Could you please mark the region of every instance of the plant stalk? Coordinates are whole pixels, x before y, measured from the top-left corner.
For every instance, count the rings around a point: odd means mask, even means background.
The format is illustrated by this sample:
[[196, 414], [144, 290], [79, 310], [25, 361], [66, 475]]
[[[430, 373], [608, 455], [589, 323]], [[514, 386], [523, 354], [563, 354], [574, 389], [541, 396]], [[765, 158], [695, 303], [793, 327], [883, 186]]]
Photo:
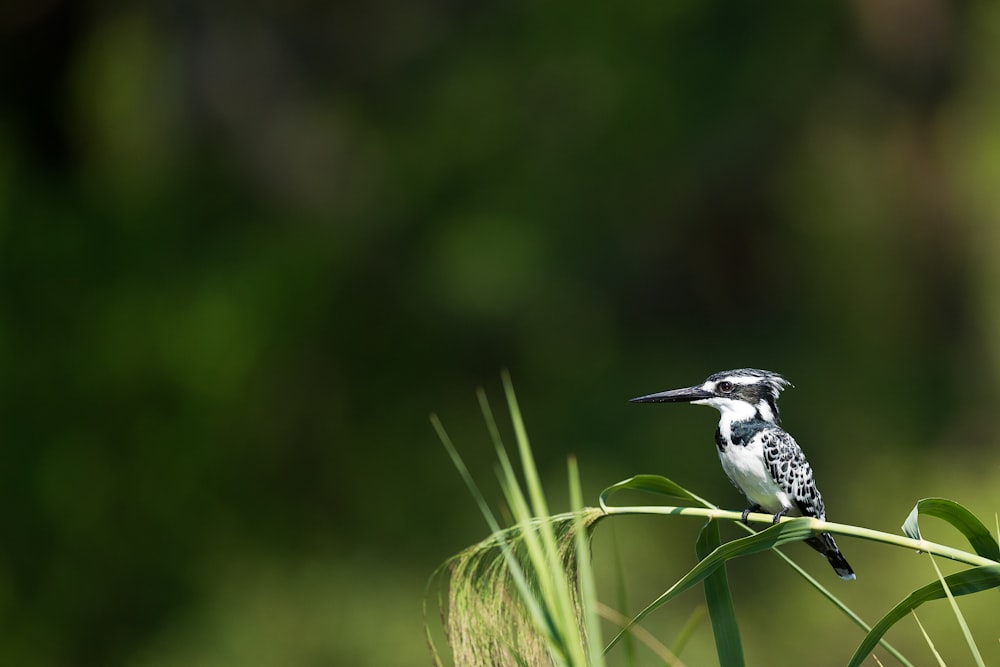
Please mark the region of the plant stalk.
[[[813, 518], [805, 518], [816, 532], [828, 532], [888, 544], [921, 552], [928, 553], [973, 566], [996, 565], [996, 561], [971, 553], [926, 540], [916, 540], [903, 536], [851, 525], [823, 521]], [[656, 505], [658, 506], [606, 506], [602, 508], [606, 515], [670, 515], [693, 516], [740, 521], [742, 516], [741, 512], [705, 508]], [[757, 513], [749, 513], [747, 520], [757, 523], [772, 524], [772, 515]], [[783, 517], [781, 521], [800, 520], [804, 517]]]

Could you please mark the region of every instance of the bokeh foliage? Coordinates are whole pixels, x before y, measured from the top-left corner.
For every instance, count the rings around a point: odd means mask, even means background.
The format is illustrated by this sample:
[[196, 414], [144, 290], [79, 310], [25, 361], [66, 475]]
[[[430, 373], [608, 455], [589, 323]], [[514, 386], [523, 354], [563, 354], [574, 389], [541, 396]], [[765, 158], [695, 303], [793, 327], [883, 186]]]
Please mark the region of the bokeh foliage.
[[[1000, 188], [998, 9], [990, 2], [729, 3], [648, 1], [612, 4], [400, 2], [111, 3], [56, 0], [0, 8], [0, 319], [2, 418], [0, 489], [6, 528], [0, 556], [0, 665], [424, 664], [419, 605], [425, 577], [442, 559], [485, 534], [425, 419], [436, 409], [459, 441], [484, 443], [464, 456], [488, 480], [490, 455], [471, 390], [511, 368], [542, 470], [560, 477], [566, 452], [577, 453], [589, 495], [632, 473], [659, 472], [740, 506], [713, 461], [708, 413], [640, 411], [626, 397], [695, 382], [715, 370], [746, 365], [780, 370], [800, 386], [783, 399], [785, 422], [814, 461], [832, 518], [894, 530], [918, 497], [948, 495], [987, 517], [1000, 506], [995, 410], [1000, 374]], [[670, 559], [692, 556], [638, 519], [636, 533], [620, 537], [651, 588]], [[865, 575], [865, 547], [845, 544], [865, 586], [854, 593], [873, 616], [907, 586]], [[734, 595], [778, 605], [794, 593], [763, 579], [776, 571], [754, 561]], [[678, 448], [690, 450], [680, 469], [662, 470]], [[764, 652], [750, 641], [748, 663]]]

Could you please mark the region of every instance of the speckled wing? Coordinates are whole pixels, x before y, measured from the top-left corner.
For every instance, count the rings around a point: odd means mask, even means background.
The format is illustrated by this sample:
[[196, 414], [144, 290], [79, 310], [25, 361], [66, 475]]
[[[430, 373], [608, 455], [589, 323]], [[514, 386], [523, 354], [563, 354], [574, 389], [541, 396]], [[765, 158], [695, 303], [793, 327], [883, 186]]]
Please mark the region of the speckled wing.
[[791, 497], [799, 506], [799, 510], [805, 515], [825, 520], [825, 509], [822, 498], [814, 480], [813, 472], [802, 451], [791, 435], [779, 428], [767, 429], [761, 434], [765, 464], [777, 485]]

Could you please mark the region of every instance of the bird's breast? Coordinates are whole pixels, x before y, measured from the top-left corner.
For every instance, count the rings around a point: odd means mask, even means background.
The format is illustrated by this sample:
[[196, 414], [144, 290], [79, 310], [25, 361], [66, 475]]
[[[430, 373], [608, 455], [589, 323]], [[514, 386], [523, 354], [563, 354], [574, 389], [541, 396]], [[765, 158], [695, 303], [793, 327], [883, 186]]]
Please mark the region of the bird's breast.
[[764, 461], [762, 445], [758, 439], [753, 439], [744, 446], [729, 445], [719, 451], [720, 461], [725, 472], [734, 485], [753, 503], [759, 505], [768, 512], [776, 513], [785, 507], [795, 509], [795, 505], [787, 494], [774, 481]]

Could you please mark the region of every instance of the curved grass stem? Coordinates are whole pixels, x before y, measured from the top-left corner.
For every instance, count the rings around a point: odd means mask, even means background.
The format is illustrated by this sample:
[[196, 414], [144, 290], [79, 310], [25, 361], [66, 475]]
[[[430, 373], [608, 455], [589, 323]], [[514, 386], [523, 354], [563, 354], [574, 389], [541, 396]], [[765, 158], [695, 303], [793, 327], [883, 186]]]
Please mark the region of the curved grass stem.
[[[997, 561], [951, 547], [926, 540], [916, 540], [903, 536], [851, 525], [824, 521], [808, 518], [811, 528], [817, 532], [825, 532], [878, 542], [931, 554], [973, 566], [996, 565]], [[742, 514], [738, 512], [719, 509], [675, 506], [603, 506], [603, 510], [606, 515], [665, 515], [692, 516], [740, 521]], [[750, 513], [747, 518], [749, 522], [768, 524], [772, 522], [772, 515], [756, 513]], [[780, 521], [802, 521], [803, 517], [785, 518]]]

